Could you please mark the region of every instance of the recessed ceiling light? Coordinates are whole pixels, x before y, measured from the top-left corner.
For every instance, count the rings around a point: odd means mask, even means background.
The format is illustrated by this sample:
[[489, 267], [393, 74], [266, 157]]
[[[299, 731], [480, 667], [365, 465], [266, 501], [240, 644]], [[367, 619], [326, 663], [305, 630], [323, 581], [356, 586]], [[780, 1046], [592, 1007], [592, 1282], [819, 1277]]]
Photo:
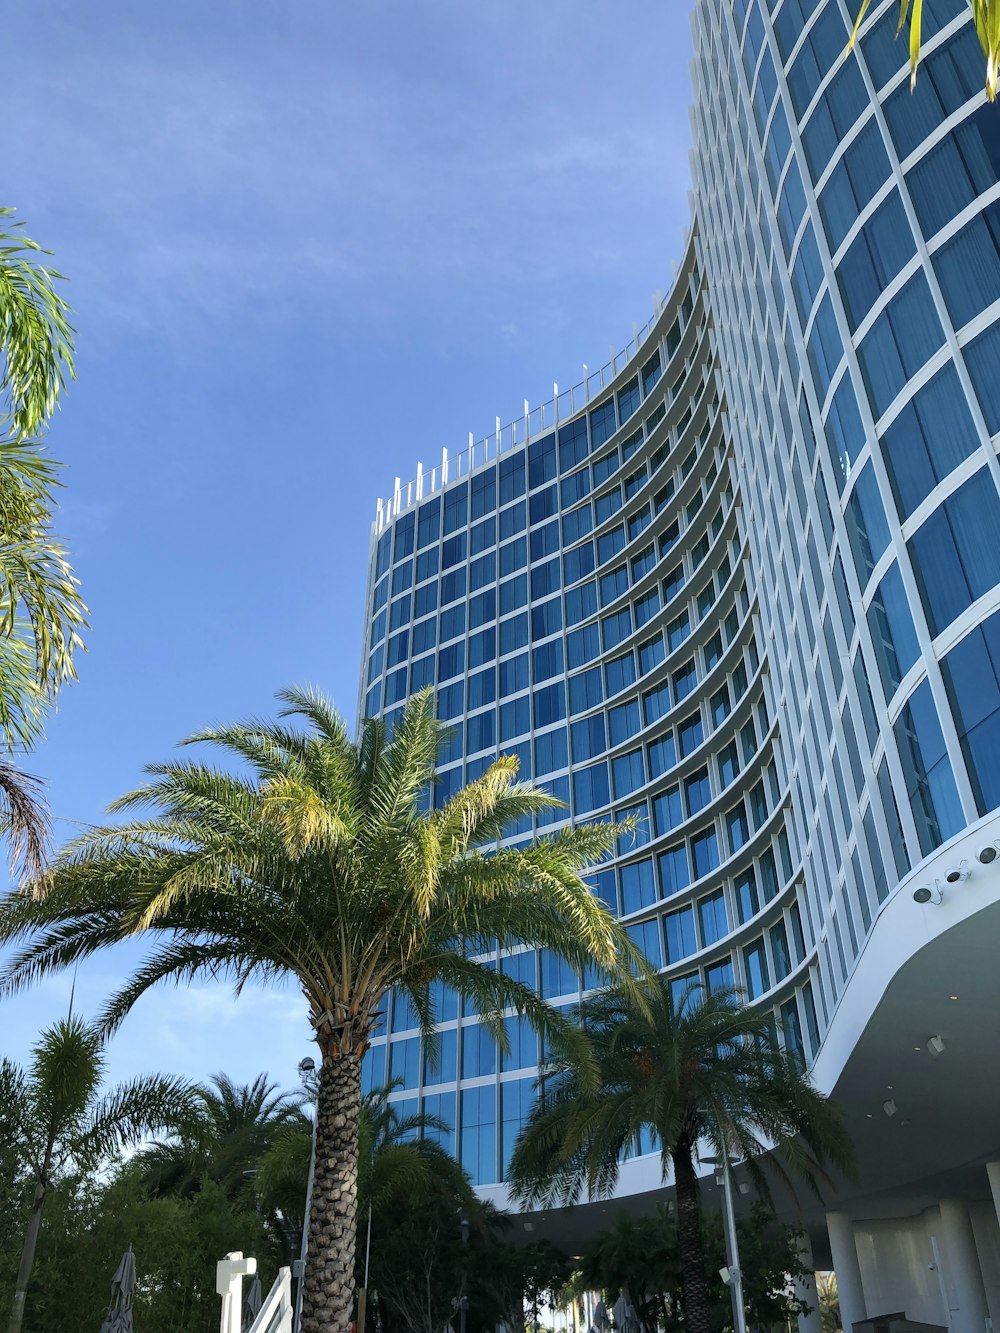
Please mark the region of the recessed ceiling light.
[[913, 1047], [914, 1051], [919, 1052], [922, 1048], [918, 1045]]
[[953, 1001], [957, 1001], [959, 996], [955, 995], [949, 995], [949, 1000]]
[[873, 1117], [873, 1113], [867, 1113], [866, 1118], [872, 1119]]

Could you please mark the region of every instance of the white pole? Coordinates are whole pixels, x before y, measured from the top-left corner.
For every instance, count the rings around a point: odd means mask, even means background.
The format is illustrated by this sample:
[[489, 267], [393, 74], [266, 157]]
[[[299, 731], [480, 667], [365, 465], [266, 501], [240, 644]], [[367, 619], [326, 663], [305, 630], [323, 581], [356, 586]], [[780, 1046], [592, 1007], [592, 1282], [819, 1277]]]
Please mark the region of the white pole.
[[746, 1318], [743, 1299], [743, 1291], [733, 1202], [731, 1168], [728, 1155], [728, 1151], [724, 1150], [722, 1164], [727, 1247], [727, 1261], [730, 1273], [730, 1288], [734, 1317], [735, 1333], [747, 1333]]

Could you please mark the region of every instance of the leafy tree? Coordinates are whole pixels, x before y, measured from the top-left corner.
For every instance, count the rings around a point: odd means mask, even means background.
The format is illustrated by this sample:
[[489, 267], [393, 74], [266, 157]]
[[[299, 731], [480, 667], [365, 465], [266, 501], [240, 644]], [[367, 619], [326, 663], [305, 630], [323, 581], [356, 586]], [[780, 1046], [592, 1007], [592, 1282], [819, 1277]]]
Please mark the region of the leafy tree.
[[[591, 1239], [581, 1254], [577, 1283], [581, 1288], [602, 1291], [609, 1305], [624, 1293], [637, 1314], [643, 1333], [679, 1333], [686, 1327], [679, 1243], [676, 1222], [663, 1204], [651, 1214], [636, 1218], [619, 1212], [612, 1227]], [[778, 1225], [771, 1213], [758, 1201], [747, 1218], [737, 1220], [737, 1232], [744, 1283], [744, 1302], [750, 1327], [785, 1326], [808, 1308], [789, 1289], [789, 1280], [804, 1274], [794, 1230]], [[725, 1264], [725, 1241], [720, 1214], [710, 1213], [701, 1217], [702, 1243], [709, 1271], [716, 1272]], [[712, 1329], [719, 1333], [732, 1328], [732, 1307], [728, 1289], [719, 1281], [708, 1285]]]
[[43, 709], [66, 681], [74, 677], [73, 658], [87, 614], [63, 547], [50, 533], [58, 468], [45, 456], [38, 438], [56, 407], [67, 377], [73, 374], [73, 337], [68, 307], [55, 288], [60, 275], [39, 260], [44, 253], [11, 219], [13, 210], [0, 207], [0, 740], [8, 754], [0, 757], [0, 806], [4, 811], [12, 855], [34, 877], [41, 871], [49, 837], [48, 820], [37, 780], [21, 772], [9, 756], [15, 747], [26, 748], [39, 738]]
[[[986, 56], [986, 90], [989, 101], [993, 102], [996, 98], [1000, 49], [1000, 0], [969, 0], [975, 26], [983, 51]], [[909, 29], [909, 49], [911, 72], [911, 87], [915, 84], [920, 55], [923, 0], [899, 0], [899, 13], [897, 36], [908, 23]], [[862, 0], [849, 44], [853, 47], [860, 27], [871, 4], [871, 0]]]
[[26, 1071], [7, 1059], [0, 1061], [0, 1136], [11, 1146], [33, 1189], [13, 1298], [9, 1333], [20, 1333], [43, 1213], [50, 1190], [63, 1173], [73, 1168], [91, 1169], [126, 1147], [189, 1114], [190, 1094], [184, 1083], [156, 1076], [137, 1079], [99, 1095], [105, 1067], [102, 1035], [78, 1018], [68, 1017], [45, 1031], [34, 1049], [31, 1066]]
[[708, 1141], [715, 1155], [731, 1162], [743, 1157], [754, 1181], [766, 1196], [765, 1162], [791, 1184], [790, 1173], [800, 1173], [817, 1191], [827, 1166], [852, 1171], [853, 1153], [837, 1107], [812, 1087], [796, 1060], [778, 1047], [770, 1014], [745, 1008], [733, 990], [705, 993], [692, 986], [676, 1006], [669, 981], [660, 977], [641, 983], [642, 1007], [633, 992], [610, 988], [583, 1003], [580, 1019], [600, 1075], [595, 1081], [588, 1066], [582, 1077], [575, 1054], [557, 1055], [542, 1080], [542, 1092], [515, 1148], [509, 1174], [515, 1193], [525, 1200], [574, 1202], [585, 1184], [593, 1194], [606, 1195], [615, 1187], [622, 1155], [650, 1130], [660, 1143], [663, 1176], [673, 1169], [686, 1327], [693, 1333], [712, 1333], [695, 1159], [699, 1142]]
[[[234, 1249], [258, 1256], [265, 1291], [273, 1278], [261, 1222], [255, 1212], [233, 1205], [219, 1186], [209, 1182], [192, 1197], [150, 1197], [135, 1169], [127, 1168], [109, 1176], [104, 1172], [65, 1177], [48, 1201], [40, 1235], [33, 1281], [26, 1302], [25, 1325], [33, 1333], [64, 1333], [68, 1330], [99, 1330], [108, 1309], [111, 1278], [127, 1246], [134, 1246], [138, 1284], [134, 1299], [135, 1327], [145, 1333], [218, 1333], [219, 1301], [215, 1287], [216, 1261]], [[0, 1297], [9, 1301], [14, 1284], [17, 1254], [0, 1246]]]
[[473, 1002], [503, 1045], [505, 1009], [525, 1015], [545, 1032], [571, 1040], [570, 1024], [525, 985], [477, 960], [477, 946], [548, 948], [581, 971], [596, 962], [628, 990], [639, 955], [627, 935], [580, 877], [611, 848], [622, 830], [602, 823], [563, 830], [523, 850], [495, 848], [510, 824], [558, 805], [549, 795], [517, 781], [517, 759], [504, 756], [436, 811], [422, 811], [445, 728], [434, 719], [429, 691], [411, 699], [390, 739], [383, 722], [366, 721], [356, 744], [327, 700], [312, 691], [288, 690], [279, 696], [307, 730], [265, 721], [210, 729], [193, 738], [222, 748], [243, 765], [235, 775], [193, 761], [153, 765], [149, 783], [114, 803], [114, 811], [152, 810], [151, 817], [88, 832], [66, 849], [36, 892], [10, 896], [0, 907], [0, 939], [23, 945], [4, 973], [3, 986], [10, 991], [131, 935], [146, 934], [157, 941], [153, 954], [106, 1005], [102, 1027], [113, 1031], [139, 997], [159, 981], [229, 977], [237, 985], [291, 981], [302, 990], [321, 1055], [309, 1254], [304, 1281], [304, 1333], [347, 1327], [353, 1296], [361, 1061], [394, 987], [409, 997], [427, 1033], [435, 1020], [430, 984], [439, 980]]

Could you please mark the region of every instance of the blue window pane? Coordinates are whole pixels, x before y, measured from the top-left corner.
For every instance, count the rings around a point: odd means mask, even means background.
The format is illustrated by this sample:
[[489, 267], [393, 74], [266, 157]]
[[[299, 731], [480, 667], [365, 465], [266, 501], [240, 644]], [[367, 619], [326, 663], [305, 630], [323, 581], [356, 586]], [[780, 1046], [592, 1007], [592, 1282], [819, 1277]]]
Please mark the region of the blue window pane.
[[664, 918], [668, 962], [675, 963], [695, 953], [698, 948], [693, 908], [687, 907], [678, 911], [669, 913]]
[[607, 763], [603, 762], [591, 767], [575, 771], [573, 775], [574, 811], [578, 814], [584, 814], [610, 804], [610, 787]]
[[979, 439], [954, 365], [950, 362], [917, 394], [882, 435], [882, 448], [900, 518], [907, 518], [937, 484], [978, 447]]
[[654, 798], [653, 803], [654, 822], [657, 836], [663, 836], [683, 821], [684, 815], [679, 786], [673, 786], [664, 793]]
[[556, 442], [554, 434], [532, 442], [528, 447], [528, 486], [532, 490], [555, 478], [557, 471]]
[[610, 740], [612, 745], [617, 745], [627, 741], [640, 730], [639, 706], [637, 700], [632, 700], [610, 710], [608, 715]]
[[703, 946], [707, 947], [725, 936], [729, 930], [724, 894], [720, 891], [707, 897], [700, 899], [698, 905], [698, 914]]
[[964, 354], [971, 378], [991, 435], [1000, 433], [1000, 379], [995, 370], [1000, 361], [1000, 324], [994, 324], [964, 348]]
[[473, 753], [494, 747], [496, 743], [496, 712], [493, 708], [485, 712], [469, 717], [467, 721], [467, 753]]
[[497, 1169], [496, 1086], [492, 1084], [484, 1087], [466, 1089], [461, 1094], [461, 1164], [469, 1173], [474, 1184], [487, 1184], [496, 1182]]
[[421, 549], [437, 541], [440, 535], [441, 511], [441, 497], [437, 496], [423, 504], [418, 512], [417, 547]]
[[916, 244], [899, 194], [895, 190], [879, 207], [854, 240], [838, 266], [837, 277], [852, 333], [856, 330], [886, 288], [916, 252]]
[[499, 721], [500, 741], [503, 742], [520, 735], [526, 734], [530, 729], [529, 706], [529, 700], [526, 696], [501, 705], [499, 711]]
[[531, 634], [533, 642], [545, 638], [552, 634], [557, 633], [562, 627], [562, 608], [561, 599], [557, 597], [550, 601], [531, 607]]
[[934, 253], [933, 262], [939, 278], [946, 304], [956, 329], [960, 329], [1000, 296], [1000, 200], [986, 207], [956, 235]]
[[532, 664], [533, 678], [536, 684], [543, 682], [558, 674], [563, 673], [563, 645], [561, 640], [554, 640], [532, 650]]
[[943, 659], [942, 670], [953, 714], [955, 718], [979, 813], [983, 815], [1000, 806], [1000, 613], [996, 613], [967, 636]]
[[759, 940], [744, 948], [744, 967], [748, 996], [751, 1000], [758, 998], [770, 988], [770, 976], [763, 941]]
[[472, 597], [469, 604], [469, 629], [474, 629], [497, 617], [497, 606], [496, 589], [492, 588]]
[[661, 896], [666, 898], [687, 887], [690, 882], [690, 873], [686, 845], [682, 843], [660, 853], [657, 858]]
[[590, 428], [592, 448], [596, 449], [614, 434], [616, 427], [615, 406], [613, 398], [590, 412]]
[[708, 874], [719, 865], [719, 853], [716, 833], [714, 828], [709, 828], [691, 837], [691, 851], [695, 877], [699, 878]]
[[643, 751], [639, 749], [615, 758], [612, 762], [614, 789], [616, 799], [626, 798], [643, 785], [645, 781]]
[[499, 502], [501, 506], [506, 504], [524, 494], [525, 488], [525, 460], [523, 451], [501, 460], [499, 467]]
[[500, 627], [500, 655], [505, 655], [526, 646], [528, 641], [528, 622], [527, 615], [523, 614], [501, 622]]
[[677, 764], [674, 739], [671, 732], [649, 744], [647, 748], [650, 777], [655, 778], [666, 772]]
[[844, 157], [831, 174], [819, 198], [819, 205], [832, 252], [836, 251], [861, 212], [889, 176], [890, 166], [878, 124], [873, 118], [860, 132], [845, 152]]
[[638, 862], [620, 867], [619, 873], [622, 893], [623, 914], [628, 915], [654, 903], [657, 898], [656, 884], [651, 857]]
[[471, 710], [483, 707], [494, 702], [496, 698], [496, 669], [492, 667], [486, 670], [481, 671], [469, 677], [467, 691], [467, 707]]
[[598, 666], [589, 670], [570, 677], [570, 711], [575, 715], [583, 712], [601, 703], [603, 699], [601, 672]]
[[559, 572], [559, 560], [549, 560], [543, 565], [535, 565], [531, 573], [531, 601], [539, 601], [545, 597], [551, 597], [553, 592], [559, 592], [560, 587]]
[[844, 374], [832, 400], [826, 423], [826, 432], [839, 490], [843, 491], [851, 475], [853, 465], [867, 441], [852, 381], [849, 374]]
[[1000, 140], [990, 106], [984, 105], [971, 114], [918, 161], [907, 177], [910, 194], [925, 236], [931, 237], [980, 194], [995, 184], [1000, 177]]
[[[598, 608], [596, 583], [591, 581], [571, 590], [565, 594], [565, 613], [567, 626], [571, 627], [595, 614]], [[597, 634], [597, 627], [593, 626], [593, 630], [595, 641]]]
[[567, 636], [567, 660], [570, 670], [581, 666], [597, 657], [600, 651], [598, 625], [594, 623], [572, 631]]
[[536, 690], [533, 695], [534, 713], [534, 724], [537, 729], [563, 720], [566, 716], [565, 697], [565, 686], [563, 682], [542, 687]]
[[470, 591], [474, 592], [496, 581], [496, 554], [491, 552], [473, 560], [470, 566], [469, 586]]
[[444, 535], [448, 536], [466, 525], [468, 521], [468, 482], [463, 482], [454, 486], [444, 494]]
[[860, 585], [865, 586], [872, 571], [890, 541], [887, 521], [879, 487], [870, 461], [858, 476], [853, 492], [845, 510], [845, 519]]
[[653, 967], [658, 968], [663, 965], [659, 918], [637, 923], [627, 926], [627, 932], [633, 941], [639, 948]]
[[820, 304], [809, 338], [807, 348], [810, 363], [817, 386], [819, 401], [824, 402], [835, 371], [844, 353], [844, 345], [839, 333], [829, 292]]
[[687, 757], [702, 744], [704, 738], [702, 718], [699, 712], [684, 720], [678, 727], [678, 735], [681, 757]]
[[588, 453], [587, 421], [584, 416], [567, 425], [560, 427], [558, 434], [559, 467], [561, 472], [567, 472], [584, 461]]
[[867, 616], [886, 699], [890, 699], [906, 673], [916, 661], [919, 654], [919, 647], [908, 602], [906, 598], [898, 565], [894, 562], [881, 581], [869, 607]]
[[987, 468], [982, 468], [945, 500], [918, 530], [908, 544], [932, 634], [937, 634], [969, 605], [1000, 581], [1000, 500]]
[[639, 666], [640, 674], [644, 676], [654, 669], [659, 663], [665, 660], [666, 652], [662, 636], [659, 632], [656, 636], [639, 645]]
[[859, 361], [874, 415], [878, 420], [907, 382], [942, 343], [944, 337], [923, 271], [914, 275], [880, 315], [858, 349]]
[[603, 713], [598, 713], [572, 724], [572, 746], [574, 763], [586, 762], [605, 752], [606, 746], [605, 724]]
[[470, 535], [470, 554], [474, 556], [479, 554], [496, 545], [496, 517], [490, 517], [472, 527]]
[[964, 817], [928, 680], [924, 680], [907, 702], [894, 726], [907, 791], [916, 824], [921, 851], [925, 856], [964, 826]]
[[593, 573], [596, 565], [595, 554], [593, 542], [587, 542], [566, 553], [563, 557], [564, 578], [566, 585], [571, 585]]
[[564, 727], [537, 737], [534, 742], [535, 776], [540, 777], [568, 766], [568, 742], [567, 731]]
[[499, 540], [504, 541], [524, 531], [527, 523], [525, 502], [523, 500], [500, 512], [499, 520]]
[[[530, 537], [530, 552], [532, 561], [538, 561], [557, 552], [560, 548], [559, 525], [556, 519], [541, 528], [532, 530]], [[558, 569], [558, 560], [555, 563]]]
[[419, 1037], [390, 1041], [389, 1078], [393, 1081], [400, 1079], [404, 1089], [414, 1089], [419, 1086], [420, 1070], [420, 1049], [421, 1043]]
[[634, 683], [636, 678], [635, 663], [631, 652], [607, 662], [605, 672], [608, 696], [613, 696]]
[[976, 62], [981, 59], [981, 51], [973, 25], [969, 24], [922, 61], [915, 88], [911, 91], [907, 82], [902, 83], [884, 103], [885, 114], [900, 157], [905, 158], [928, 135], [934, 132], [950, 114], [982, 90], [981, 70], [976, 69]]
[[837, 151], [840, 141], [869, 104], [866, 90], [856, 60], [843, 62], [842, 67], [819, 100], [802, 131], [803, 144], [810, 167], [816, 177], [820, 176]]

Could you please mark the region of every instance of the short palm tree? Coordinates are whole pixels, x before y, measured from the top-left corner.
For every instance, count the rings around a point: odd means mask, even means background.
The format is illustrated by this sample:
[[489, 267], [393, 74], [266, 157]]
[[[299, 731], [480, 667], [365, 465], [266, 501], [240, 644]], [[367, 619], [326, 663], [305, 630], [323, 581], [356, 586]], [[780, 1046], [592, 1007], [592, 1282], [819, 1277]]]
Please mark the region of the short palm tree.
[[288, 1129], [298, 1129], [309, 1137], [310, 1123], [302, 1109], [302, 1097], [280, 1092], [264, 1073], [259, 1075], [249, 1084], [238, 1084], [222, 1072], [214, 1076], [208, 1084], [194, 1087], [194, 1113], [185, 1124], [174, 1126], [172, 1136], [145, 1149], [138, 1157], [144, 1183], [154, 1195], [192, 1196], [206, 1180], [219, 1185], [232, 1202], [251, 1197], [254, 1191], [246, 1174]]
[[611, 848], [622, 829], [599, 823], [561, 831], [521, 850], [495, 846], [511, 823], [559, 804], [543, 792], [517, 782], [517, 760], [505, 756], [436, 811], [423, 810], [443, 735], [427, 691], [409, 701], [390, 739], [383, 722], [366, 721], [356, 744], [329, 702], [312, 691], [288, 690], [283, 716], [304, 719], [306, 728], [263, 722], [211, 729], [192, 739], [213, 743], [241, 762], [236, 775], [192, 761], [153, 765], [149, 783], [115, 803], [114, 811], [151, 810], [149, 817], [89, 832], [65, 849], [40, 887], [8, 898], [0, 907], [0, 939], [22, 944], [0, 982], [8, 991], [135, 934], [155, 940], [154, 952], [108, 1003], [102, 1022], [110, 1032], [149, 988], [166, 979], [231, 978], [237, 986], [290, 982], [302, 992], [320, 1053], [315, 1172], [304, 1293], [304, 1333], [347, 1328], [353, 1293], [361, 1061], [384, 1017], [393, 988], [408, 996], [427, 1032], [436, 1020], [430, 986], [438, 980], [472, 1001], [502, 1042], [505, 1009], [525, 1015], [544, 1031], [567, 1034], [570, 1025], [527, 987], [474, 955], [524, 944], [551, 950], [581, 970], [594, 963], [627, 986], [637, 954], [628, 937], [580, 877]]
[[62, 1172], [71, 1167], [92, 1168], [151, 1134], [191, 1114], [191, 1094], [184, 1083], [159, 1076], [142, 1077], [100, 1094], [105, 1067], [102, 1034], [72, 1015], [42, 1033], [27, 1071], [6, 1059], [0, 1062], [0, 1135], [13, 1148], [26, 1177], [35, 1187], [22, 1251], [8, 1333], [20, 1333], [44, 1207], [49, 1190]]
[[797, 1061], [777, 1046], [770, 1014], [745, 1008], [734, 990], [706, 994], [692, 986], [676, 1004], [668, 981], [660, 977], [640, 983], [646, 1004], [640, 1007], [634, 990], [607, 989], [584, 1002], [580, 1022], [590, 1041], [599, 1076], [595, 1082], [590, 1068], [582, 1079], [574, 1056], [557, 1057], [541, 1078], [541, 1094], [514, 1151], [509, 1176], [516, 1195], [527, 1201], [575, 1202], [584, 1186], [596, 1195], [608, 1195], [616, 1184], [621, 1160], [647, 1130], [658, 1138], [664, 1180], [673, 1168], [686, 1328], [693, 1333], [710, 1333], [711, 1321], [702, 1245], [696, 1163], [699, 1143], [706, 1142], [725, 1163], [744, 1158], [755, 1180], [766, 1192], [765, 1161], [786, 1176], [796, 1171], [817, 1188], [828, 1166], [850, 1172], [853, 1154], [837, 1107], [812, 1087]]
[[[996, 99], [998, 76], [1000, 69], [1000, 0], [969, 0], [975, 26], [986, 60], [986, 88], [988, 99], [992, 102]], [[899, 0], [897, 36], [909, 22], [909, 51], [911, 71], [911, 87], [915, 84], [920, 56], [923, 0]], [[873, 0], [862, 0], [851, 37], [853, 47], [858, 32]]]

